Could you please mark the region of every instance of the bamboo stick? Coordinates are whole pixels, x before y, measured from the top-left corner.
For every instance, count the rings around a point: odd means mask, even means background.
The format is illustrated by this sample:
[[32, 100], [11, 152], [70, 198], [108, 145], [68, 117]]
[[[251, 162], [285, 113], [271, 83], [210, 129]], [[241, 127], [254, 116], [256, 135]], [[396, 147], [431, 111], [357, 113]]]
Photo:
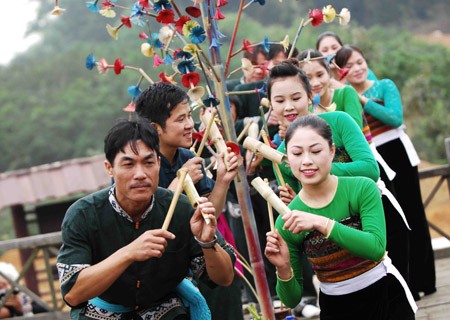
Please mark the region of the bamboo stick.
[[188, 172], [188, 169], [184, 168], [182, 168], [178, 171], [181, 171], [179, 176], [178, 179], [178, 183], [175, 191], [170, 205], [165, 219], [163, 224], [162, 229], [167, 231], [173, 215], [176, 206], [180, 195], [184, 185], [185, 178]]

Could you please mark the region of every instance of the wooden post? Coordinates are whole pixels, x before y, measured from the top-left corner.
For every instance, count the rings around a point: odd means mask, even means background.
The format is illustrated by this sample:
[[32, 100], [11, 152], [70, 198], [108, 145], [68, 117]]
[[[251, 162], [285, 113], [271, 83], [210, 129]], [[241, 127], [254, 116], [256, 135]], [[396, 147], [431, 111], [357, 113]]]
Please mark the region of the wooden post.
[[[449, 166], [450, 164], [450, 137], [446, 137], [448, 138], [445, 138], [445, 147], [447, 159]], [[447, 177], [447, 185], [449, 192], [449, 197], [450, 195], [450, 177]]]
[[[11, 207], [12, 216], [14, 225], [15, 233], [16, 238], [20, 238], [30, 236], [27, 229], [26, 214], [23, 205], [16, 205]], [[26, 286], [32, 291], [39, 294], [39, 289], [37, 280], [36, 275], [36, 271], [33, 264], [32, 264], [25, 276]], [[20, 255], [22, 266], [27, 261], [31, 254], [32, 250], [30, 249], [20, 249]]]

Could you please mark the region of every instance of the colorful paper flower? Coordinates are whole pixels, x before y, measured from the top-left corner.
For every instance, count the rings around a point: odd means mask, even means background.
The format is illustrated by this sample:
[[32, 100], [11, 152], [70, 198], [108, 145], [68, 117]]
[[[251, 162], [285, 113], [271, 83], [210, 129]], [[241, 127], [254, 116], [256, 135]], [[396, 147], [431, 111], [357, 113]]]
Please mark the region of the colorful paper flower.
[[229, 3], [225, 0], [218, 0], [217, 3], [217, 7], [221, 7], [226, 5]]
[[183, 47], [183, 51], [186, 52], [190, 53], [192, 55], [196, 55], [196, 52], [200, 50], [199, 49], [195, 44], [191, 43], [188, 44]]
[[315, 94], [311, 100], [313, 108], [314, 107], [315, 107], [319, 105], [320, 101], [320, 94]]
[[198, 73], [194, 72], [190, 72], [185, 74], [182, 76], [182, 83], [184, 87], [189, 88], [195, 87], [199, 82], [200, 81], [200, 77]]
[[338, 15], [339, 19], [340, 26], [341, 25], [346, 25], [350, 22], [351, 18], [351, 14], [349, 10], [347, 8], [343, 8]]
[[105, 74], [109, 71], [108, 70], [110, 67], [107, 62], [106, 59], [102, 58], [97, 63], [97, 69], [100, 74]]
[[157, 16], [156, 19], [159, 22], [165, 24], [167, 24], [175, 22], [175, 18], [174, 13], [172, 10], [164, 9], [159, 11]]
[[118, 40], [118, 32], [120, 28], [121, 24], [119, 27], [114, 27], [109, 24], [107, 24], [106, 27], [106, 29], [108, 33], [114, 40]]
[[186, 74], [195, 71], [196, 68], [193, 62], [188, 60], [182, 60], [178, 62], [177, 66], [176, 66], [178, 71], [182, 74]]
[[141, 53], [145, 56], [151, 58], [149, 57], [153, 57], [154, 51], [153, 47], [147, 42], [141, 44]]
[[139, 86], [139, 84], [137, 85], [129, 86], [127, 90], [128, 94], [134, 99], [135, 99], [140, 95], [142, 91]]
[[218, 48], [222, 45], [221, 41], [220, 43], [216, 37], [212, 37], [211, 40], [211, 45], [209, 47], [210, 49], [214, 47], [217, 48]]
[[121, 20], [122, 24], [126, 26], [128, 28], [132, 28], [130, 17], [125, 16], [121, 15]]
[[110, 18], [114, 18], [116, 15], [115, 11], [111, 9], [113, 8], [109, 6], [105, 7], [103, 7], [103, 8], [99, 10], [99, 14], [105, 17]]
[[331, 62], [335, 57], [335, 53], [330, 55], [329, 55], [325, 57], [327, 62], [328, 67], [329, 66]]
[[263, 5], [265, 5], [265, 0], [252, 0], [244, 6], [243, 9], [244, 10], [249, 6], [254, 3], [258, 3], [262, 6]]
[[140, 27], [144, 27], [145, 26], [145, 22], [143, 18], [145, 14], [142, 9], [138, 2], [135, 2], [132, 7], [130, 11], [130, 21], [134, 24]]
[[183, 35], [188, 36], [190, 35], [192, 29], [200, 25], [199, 24], [199, 23], [195, 21], [190, 20], [185, 22], [182, 28], [183, 34]]
[[144, 32], [146, 31], [141, 31], [143, 32], [139, 33], [138, 37], [144, 40], [148, 40], [149, 39], [148, 35]]
[[[231, 150], [231, 152], [235, 153], [235, 155], [239, 156], [240, 154], [240, 149], [239, 145], [231, 141], [227, 141], [226, 144], [227, 148], [230, 148]], [[271, 148], [276, 148], [276, 146], [275, 146]]]
[[195, 44], [199, 44], [203, 42], [206, 38], [206, 36], [204, 28], [201, 26], [197, 26], [193, 28], [192, 28], [190, 33], [189, 36], [190, 41]]
[[263, 95], [267, 95], [266, 87], [266, 83], [263, 83], [261, 87], [256, 89], [256, 92]]
[[98, 13], [99, 12], [99, 8], [97, 6], [98, 0], [94, 0], [96, 1], [86, 1], [86, 6], [90, 11], [94, 13]]
[[50, 13], [52, 15], [56, 15], [58, 16], [62, 14], [66, 9], [60, 8], [57, 1], [56, 2], [56, 3], [53, 9]]
[[135, 112], [135, 102], [132, 100], [126, 107], [122, 108], [123, 111], [128, 112]]
[[169, 27], [168, 26], [164, 26], [159, 30], [158, 37], [158, 38], [162, 43], [167, 45], [173, 36], [174, 35], [174, 31]]
[[173, 61], [173, 59], [171, 55], [170, 54], [166, 54], [164, 58], [164, 61], [165, 65], [172, 65]]
[[180, 48], [175, 54], [174, 52], [174, 58], [177, 59], [181, 59], [188, 60], [192, 58], [192, 54], [190, 52], [186, 51], [184, 51]]
[[153, 57], [154, 58], [153, 67], [154, 68], [158, 67], [160, 64], [164, 64], [164, 61], [155, 53]]
[[185, 8], [186, 13], [187, 13], [191, 16], [195, 18], [197, 18], [201, 16], [201, 10], [195, 6], [189, 6]]
[[92, 70], [96, 65], [96, 61], [94, 56], [93, 53], [91, 53], [86, 57], [85, 61], [85, 65], [88, 70]]
[[248, 51], [246, 52], [252, 53], [254, 52], [254, 48], [251, 42], [244, 38], [243, 40], [242, 49], [244, 51]]
[[323, 14], [321, 10], [319, 9], [315, 9], [311, 10], [310, 8], [309, 13], [309, 17], [311, 21], [310, 21], [312, 26], [316, 27], [320, 25], [323, 21]]
[[264, 36], [264, 38], [263, 42], [260, 43], [263, 45], [263, 46], [266, 52], [269, 52], [270, 48], [270, 44], [269, 39], [267, 36]]
[[160, 11], [164, 9], [171, 9], [172, 7], [172, 6], [169, 1], [170, 0], [154, 0], [153, 6], [154, 10], [158, 13]]
[[216, 11], [214, 16], [213, 19], [216, 20], [221, 20], [225, 19], [225, 17], [221, 12], [219, 8], [220, 7], [216, 7]]
[[125, 67], [123, 63], [122, 64], [122, 60], [123, 59], [119, 58], [115, 60], [114, 65], [114, 73], [118, 76]]
[[141, 7], [146, 9], [150, 9], [151, 8], [149, 2], [149, 0], [139, 0], [138, 2]]
[[159, 75], [159, 79], [160, 78], [162, 82], [174, 84], [178, 84], [173, 80], [174, 76], [168, 76], [163, 72], [162, 71]]
[[185, 23], [191, 20], [191, 18], [183, 15], [175, 22], [175, 25], [177, 32], [183, 35], [184, 35], [183, 30]]
[[289, 47], [289, 37], [290, 36], [286, 35], [283, 40], [278, 44], [281, 44], [283, 47], [285, 52], [287, 52], [287, 51]]
[[211, 95], [209, 95], [208, 98], [207, 98], [202, 101], [205, 106], [212, 107], [210, 106], [214, 107], [220, 104], [220, 100]]
[[324, 6], [322, 10], [323, 16], [323, 21], [326, 23], [330, 23], [334, 20], [336, 16], [336, 12], [333, 6], [331, 5], [327, 5], [325, 8]]
[[164, 46], [162, 42], [160, 41], [158, 37], [158, 33], [152, 33], [150, 38], [146, 40], [153, 46], [153, 47], [159, 49], [157, 48], [162, 48]]
[[350, 71], [350, 69], [348, 68], [340, 68], [338, 69], [339, 73], [339, 81], [343, 80], [348, 74]]

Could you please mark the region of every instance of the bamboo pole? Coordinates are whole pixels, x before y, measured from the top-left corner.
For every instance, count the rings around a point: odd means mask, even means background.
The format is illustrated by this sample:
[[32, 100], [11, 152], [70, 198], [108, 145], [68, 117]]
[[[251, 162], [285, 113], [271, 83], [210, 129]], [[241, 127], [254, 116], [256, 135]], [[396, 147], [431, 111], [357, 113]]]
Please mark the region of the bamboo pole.
[[[249, 256], [254, 272], [255, 285], [259, 298], [262, 315], [265, 320], [275, 320], [270, 292], [266, 276], [262, 254], [258, 236], [258, 232], [255, 220], [249, 192], [249, 188], [246, 177], [244, 166], [239, 166], [238, 170], [238, 174], [234, 181], [237, 197], [241, 208], [243, 224], [249, 252]], [[230, 116], [231, 112], [229, 100], [225, 93], [226, 92], [225, 81], [214, 81], [216, 96], [219, 99], [220, 103], [217, 107], [222, 121], [222, 125], [225, 137], [229, 141], [237, 142], [236, 133], [234, 128], [234, 124]], [[225, 79], [223, 66], [221, 60], [219, 48], [212, 46], [209, 49], [212, 62], [221, 79]], [[207, 10], [208, 6], [207, 1], [203, 1], [200, 7], [202, 11], [202, 16], [208, 13]], [[205, 25], [204, 27], [209, 37], [211, 37], [210, 25]]]

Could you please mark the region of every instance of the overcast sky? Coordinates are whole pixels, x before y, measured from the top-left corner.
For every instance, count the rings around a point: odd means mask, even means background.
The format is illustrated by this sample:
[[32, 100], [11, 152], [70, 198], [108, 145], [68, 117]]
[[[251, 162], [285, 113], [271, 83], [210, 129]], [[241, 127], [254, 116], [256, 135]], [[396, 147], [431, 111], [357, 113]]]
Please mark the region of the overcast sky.
[[24, 38], [28, 22], [36, 16], [37, 1], [21, 0], [13, 0], [5, 1], [1, 1], [0, 20], [0, 65], [6, 65], [17, 53], [25, 51], [30, 45], [37, 41], [37, 37], [35, 36]]

